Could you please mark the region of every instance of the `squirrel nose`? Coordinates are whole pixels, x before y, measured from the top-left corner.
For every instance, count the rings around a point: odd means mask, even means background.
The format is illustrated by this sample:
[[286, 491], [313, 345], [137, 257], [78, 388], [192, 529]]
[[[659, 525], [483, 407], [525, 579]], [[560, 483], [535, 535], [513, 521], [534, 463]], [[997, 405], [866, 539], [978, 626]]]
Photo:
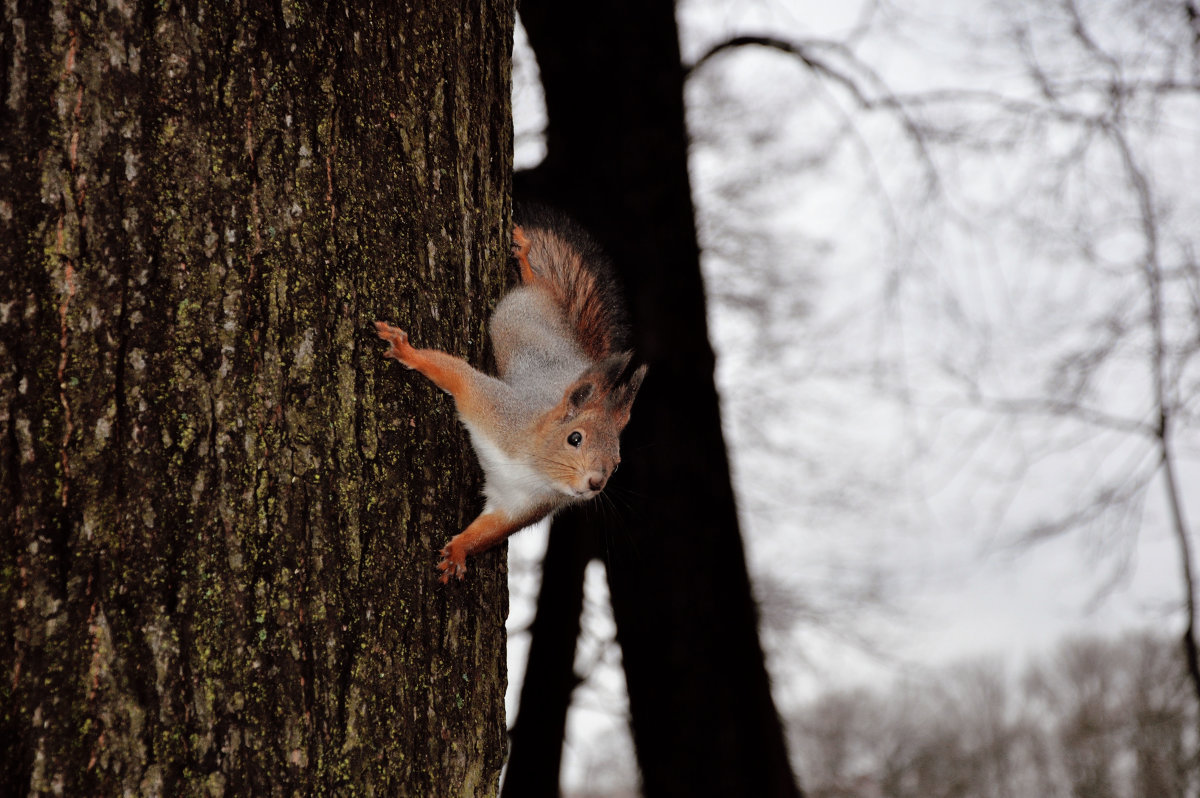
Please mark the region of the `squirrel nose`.
[[600, 474], [591, 474], [588, 478], [588, 485], [590, 490], [595, 491], [599, 491], [604, 487], [606, 480], [604, 476]]

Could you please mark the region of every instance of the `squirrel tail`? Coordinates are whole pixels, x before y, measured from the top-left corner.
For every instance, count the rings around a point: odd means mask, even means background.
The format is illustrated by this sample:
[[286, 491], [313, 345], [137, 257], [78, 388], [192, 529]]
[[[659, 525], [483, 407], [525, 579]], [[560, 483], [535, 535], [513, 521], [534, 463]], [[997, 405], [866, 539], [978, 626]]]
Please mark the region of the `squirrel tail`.
[[542, 287], [553, 296], [585, 354], [596, 363], [627, 349], [629, 332], [626, 312], [611, 263], [603, 253], [595, 240], [572, 220], [559, 212], [537, 205], [521, 205], [516, 214], [518, 226], [514, 230], [514, 252], [521, 266], [521, 282]]

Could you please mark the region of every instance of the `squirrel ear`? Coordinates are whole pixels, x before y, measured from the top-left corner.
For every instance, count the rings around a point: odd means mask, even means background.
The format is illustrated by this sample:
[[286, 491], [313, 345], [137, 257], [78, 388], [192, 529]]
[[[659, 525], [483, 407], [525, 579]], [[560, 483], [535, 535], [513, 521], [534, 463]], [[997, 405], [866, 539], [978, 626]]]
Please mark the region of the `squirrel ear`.
[[646, 366], [640, 366], [623, 384], [619, 381], [629, 365], [632, 355], [631, 351], [612, 355], [583, 372], [572, 385], [566, 389], [562, 403], [562, 417], [564, 421], [572, 419], [588, 402], [602, 402], [609, 411], [619, 413], [623, 409], [627, 421], [629, 408], [646, 372]]
[[567, 397], [567, 402], [569, 406], [577, 410], [590, 398], [595, 389], [594, 383], [587, 381], [578, 382], [572, 386]]
[[632, 358], [632, 351], [627, 351], [611, 355], [595, 366], [592, 370], [600, 372], [603, 376], [603, 380], [606, 387], [613, 387], [617, 385], [622, 375], [626, 370]]
[[570, 385], [563, 396], [563, 401], [558, 404], [560, 418], [564, 421], [569, 421], [575, 417], [596, 391], [596, 386], [588, 373], [584, 373], [582, 377]]
[[643, 364], [633, 371], [628, 380], [613, 391], [609, 398], [609, 408], [618, 418], [622, 427], [628, 423], [632, 404], [641, 386], [648, 369], [648, 364]]
[[648, 369], [648, 364], [643, 364], [635, 370], [626, 384], [626, 389], [628, 393], [627, 403], [631, 404], [639, 391]]
[[596, 390], [595, 375], [589, 370], [582, 375], [578, 380], [566, 389], [563, 400], [560, 404], [562, 421], [566, 421], [574, 417], [592, 397]]

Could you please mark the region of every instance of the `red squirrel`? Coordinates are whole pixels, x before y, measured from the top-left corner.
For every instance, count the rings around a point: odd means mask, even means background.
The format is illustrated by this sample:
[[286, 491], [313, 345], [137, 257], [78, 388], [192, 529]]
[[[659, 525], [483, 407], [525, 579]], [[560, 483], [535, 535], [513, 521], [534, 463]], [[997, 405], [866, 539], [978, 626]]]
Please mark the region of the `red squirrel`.
[[552, 211], [530, 208], [513, 231], [513, 252], [520, 269], [520, 285], [505, 294], [490, 318], [489, 329], [499, 376], [489, 376], [456, 357], [438, 350], [413, 348], [403, 330], [377, 320], [377, 335], [391, 345], [383, 355], [421, 373], [453, 397], [484, 473], [485, 506], [481, 514], [441, 550], [441, 582], [466, 575], [466, 558], [495, 546], [516, 531], [549, 516], [569, 504], [590, 499], [599, 494], [620, 462], [619, 434], [629, 421], [631, 406], [647, 371], [646, 364], [630, 371], [631, 352], [624, 349], [627, 327], [610, 266], [593, 240], [574, 223]]

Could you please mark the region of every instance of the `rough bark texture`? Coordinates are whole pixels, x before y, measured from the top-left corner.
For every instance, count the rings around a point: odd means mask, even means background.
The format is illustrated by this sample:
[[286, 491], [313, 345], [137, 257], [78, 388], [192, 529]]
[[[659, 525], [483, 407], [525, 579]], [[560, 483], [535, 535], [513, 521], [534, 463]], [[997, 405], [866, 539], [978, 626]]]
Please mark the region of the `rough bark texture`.
[[0, 671], [0, 795], [487, 795], [496, 792], [504, 738], [506, 576], [502, 550], [476, 559], [468, 580], [444, 587], [436, 582], [437, 550], [478, 511], [478, 475], [448, 398], [382, 357], [370, 323], [380, 317], [405, 325], [416, 341], [483, 361], [486, 313], [498, 295], [507, 263], [511, 149], [509, 86], [512, 8], [508, 2], [307, 4], [296, 2], [25, 2], [5, 0], [0, 38]]
[[[667, 0], [615, 0], [583, 6], [546, 0], [527, 0], [521, 7], [522, 19], [539, 62], [548, 111], [547, 158], [537, 170], [517, 176], [517, 199], [530, 196], [562, 206], [597, 234], [613, 257], [631, 300], [636, 351], [652, 365], [623, 439], [623, 465], [608, 489], [636, 499], [620, 525], [598, 532], [606, 539], [607, 571], [629, 693], [633, 734], [646, 796], [797, 796], [757, 634], [757, 615], [744, 560], [721, 428], [688, 177], [683, 82], [673, 4]], [[515, 740], [510, 768], [516, 768], [518, 755], [538, 757], [552, 748]], [[516, 722], [521, 729], [525, 709], [523, 701]]]

